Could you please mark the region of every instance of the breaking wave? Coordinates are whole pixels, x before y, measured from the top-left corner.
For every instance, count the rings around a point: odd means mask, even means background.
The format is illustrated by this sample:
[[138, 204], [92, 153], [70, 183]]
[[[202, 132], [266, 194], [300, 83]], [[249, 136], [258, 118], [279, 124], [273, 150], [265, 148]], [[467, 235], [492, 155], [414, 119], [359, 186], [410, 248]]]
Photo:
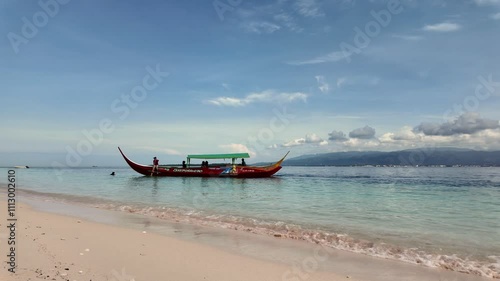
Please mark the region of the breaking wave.
[[127, 205], [103, 204], [94, 207], [111, 210], [115, 210], [154, 217], [174, 222], [178, 222], [243, 231], [256, 234], [305, 241], [337, 249], [383, 258], [397, 260], [426, 266], [439, 268], [486, 277], [500, 279], [500, 256], [487, 256], [482, 260], [463, 257], [453, 254], [439, 254], [431, 253], [415, 248], [407, 248], [355, 238], [343, 233], [334, 233], [322, 230], [305, 228], [299, 225], [280, 221], [266, 221], [253, 218], [229, 215], [211, 214], [199, 211], [162, 207], [142, 207]]

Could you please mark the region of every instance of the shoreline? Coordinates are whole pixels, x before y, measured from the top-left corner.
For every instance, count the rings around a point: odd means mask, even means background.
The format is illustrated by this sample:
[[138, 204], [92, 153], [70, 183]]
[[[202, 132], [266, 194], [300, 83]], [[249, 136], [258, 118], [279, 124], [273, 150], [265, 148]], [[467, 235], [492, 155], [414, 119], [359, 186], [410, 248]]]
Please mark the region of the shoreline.
[[[217, 276], [216, 280], [317, 280], [346, 280], [348, 275], [350, 280], [401, 280], [401, 276], [407, 276], [406, 280], [495, 280], [436, 268], [430, 268], [387, 259], [377, 258], [292, 240], [261, 236], [227, 229], [217, 229], [205, 226], [194, 226], [181, 223], [172, 223], [162, 220], [141, 215], [71, 205], [63, 203], [38, 201], [32, 198], [22, 198], [27, 204], [18, 205], [20, 221], [19, 239], [31, 238], [21, 244], [31, 244], [28, 249], [38, 249], [38, 259], [34, 256], [25, 260], [27, 250], [20, 247], [20, 263], [27, 263], [20, 267], [22, 278], [34, 278], [38, 270], [48, 270], [53, 273], [62, 262], [72, 256], [66, 250], [79, 248], [83, 256], [89, 256], [83, 251], [91, 247], [107, 249], [98, 255], [105, 257], [105, 268], [98, 264], [99, 260], [85, 263], [76, 259], [73, 266], [84, 266], [87, 272], [96, 272], [92, 280], [104, 280], [110, 276], [109, 268], [117, 268], [119, 260], [125, 268], [134, 268], [135, 280], [161, 280], [164, 270], [179, 269], [178, 276], [179, 280], [205, 280], [200, 276], [206, 274], [208, 269], [200, 264], [191, 264], [192, 260], [207, 259], [213, 268], [209, 271]], [[171, 248], [185, 254], [174, 267], [159, 264], [156, 259], [170, 253]], [[142, 260], [141, 254], [156, 258], [147, 263], [157, 267], [158, 276], [152, 276], [147, 272], [136, 269], [133, 264]], [[267, 271], [260, 279], [254, 273], [240, 277], [242, 269], [236, 266], [236, 271], [226, 268], [227, 260], [234, 261], [253, 271]], [[123, 248], [124, 256], [132, 254], [126, 262], [119, 258], [108, 248], [117, 249]], [[129, 241], [147, 239], [142, 247], [150, 247], [141, 253], [142, 248]], [[6, 202], [5, 193], [0, 193], [0, 209], [6, 210]], [[50, 266], [39, 261], [45, 259], [44, 255], [52, 256], [53, 260]], [[0, 234], [0, 243], [5, 244], [4, 226]], [[238, 278], [222, 279], [228, 273], [237, 274]], [[8, 272], [3, 265], [1, 277]], [[196, 278], [191, 278], [192, 270], [197, 272]], [[32, 225], [35, 220], [45, 225]], [[49, 254], [54, 250], [62, 255]], [[71, 240], [61, 236], [75, 237]], [[66, 239], [57, 241], [57, 237]], [[187, 252], [183, 249], [193, 249]], [[46, 248], [46, 252], [39, 251]]]
[[[224, 236], [228, 233], [234, 236], [234, 232], [250, 236], [250, 240], [263, 236], [272, 240], [297, 241], [307, 244], [311, 247], [315, 245], [321, 245], [325, 247], [369, 257], [385, 259], [428, 268], [438, 268], [456, 272], [489, 278], [498, 278], [499, 264], [492, 261], [495, 256], [481, 259], [462, 254], [457, 254], [459, 251], [432, 251], [427, 251], [422, 247], [415, 247], [411, 244], [401, 245], [378, 241], [369, 237], [365, 237], [363, 233], [352, 233], [346, 234], [324, 231], [312, 228], [303, 228], [299, 225], [291, 224], [278, 224], [268, 220], [262, 224], [256, 223], [249, 218], [240, 217], [236, 222], [233, 216], [223, 216], [212, 214], [200, 214], [191, 210], [166, 207], [142, 206], [138, 203], [129, 203], [96, 197], [88, 196], [53, 193], [41, 192], [31, 190], [19, 189], [19, 196], [26, 198], [32, 198], [30, 204], [36, 206], [41, 201], [52, 203], [37, 207], [41, 210], [47, 210], [62, 214], [72, 214], [79, 217], [87, 213], [96, 213], [98, 209], [104, 211], [99, 215], [95, 215], [85, 218], [108, 224], [113, 221], [98, 221], [97, 216], [106, 218], [113, 213], [136, 218], [141, 221], [146, 220], [148, 224], [156, 219], [156, 225], [162, 225], [162, 234], [177, 236], [172, 229], [166, 230], [166, 225], [182, 226], [190, 231], [182, 233], [192, 238], [196, 232], [209, 233], [207, 232], [217, 233], [216, 236]], [[209, 245], [230, 249], [223, 242], [209, 241]], [[197, 235], [196, 242], [206, 237]], [[121, 223], [126, 223], [127, 219], [121, 218]], [[256, 258], [265, 258], [260, 255]], [[266, 251], [265, 246], [262, 251]]]
[[[268, 262], [228, 252], [200, 243], [191, 242], [148, 231], [94, 222], [74, 217], [38, 211], [25, 204], [17, 204], [18, 215], [16, 259], [17, 267], [14, 273], [9, 273], [7, 264], [3, 261], [0, 276], [0, 280], [32, 280], [37, 278], [51, 280], [163, 280], [167, 279], [180, 280], [281, 280], [284, 275], [292, 277], [298, 274], [307, 274], [311, 280], [341, 280], [342, 278], [330, 272], [317, 271], [292, 273], [291, 268], [283, 264]], [[5, 223], [1, 222], [0, 243], [6, 245]], [[316, 257], [321, 260], [329, 254], [318, 250]], [[0, 208], [5, 209], [5, 197], [1, 196]], [[2, 247], [2, 257], [6, 256], [6, 249]]]

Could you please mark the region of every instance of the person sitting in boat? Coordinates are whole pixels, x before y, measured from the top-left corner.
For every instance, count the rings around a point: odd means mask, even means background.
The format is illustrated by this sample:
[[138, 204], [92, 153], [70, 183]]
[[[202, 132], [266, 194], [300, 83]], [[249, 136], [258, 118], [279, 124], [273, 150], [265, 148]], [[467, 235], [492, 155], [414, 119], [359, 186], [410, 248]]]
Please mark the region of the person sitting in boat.
[[244, 158], [242, 158], [241, 166], [242, 164], [242, 166], [246, 166], [246, 164]]
[[182, 161], [182, 168], [187, 168], [186, 162], [184, 161]]
[[159, 159], [156, 158], [158, 157], [154, 157], [153, 160], [153, 166], [152, 170], [151, 175], [152, 176], [154, 172], [158, 172]]

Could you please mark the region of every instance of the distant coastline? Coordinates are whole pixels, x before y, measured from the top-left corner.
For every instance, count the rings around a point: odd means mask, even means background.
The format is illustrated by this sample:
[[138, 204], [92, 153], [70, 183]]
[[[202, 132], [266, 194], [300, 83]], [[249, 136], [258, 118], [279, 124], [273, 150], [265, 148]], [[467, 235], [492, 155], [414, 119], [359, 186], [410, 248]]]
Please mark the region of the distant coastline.
[[309, 165], [303, 164], [305, 165], [295, 165], [285, 164], [284, 167], [340, 167], [362, 167], [385, 168], [461, 168], [459, 167], [470, 168], [474, 167], [477, 168], [491, 168], [500, 167], [500, 165], [414, 165], [416, 166], [408, 165]]
[[374, 151], [364, 151], [338, 152], [319, 154], [305, 155], [289, 159], [284, 161], [283, 166], [340, 166], [344, 167], [348, 166], [393, 167], [490, 167], [500, 167], [500, 151], [478, 151], [469, 149], [449, 148], [423, 148], [388, 152]]

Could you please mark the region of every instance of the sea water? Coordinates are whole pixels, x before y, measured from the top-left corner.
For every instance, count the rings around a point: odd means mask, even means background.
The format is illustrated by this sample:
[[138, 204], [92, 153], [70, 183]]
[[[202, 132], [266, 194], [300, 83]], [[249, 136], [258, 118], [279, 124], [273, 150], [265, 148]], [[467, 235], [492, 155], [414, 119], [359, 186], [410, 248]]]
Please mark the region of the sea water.
[[[285, 167], [273, 177], [261, 179], [156, 177], [144, 177], [127, 168], [82, 168], [57, 170], [46, 168], [16, 169], [17, 188], [33, 196], [54, 200], [157, 217], [162, 219], [179, 221], [301, 240], [359, 253], [496, 278], [500, 278], [500, 168], [464, 167], [433, 168], [357, 167]], [[0, 171], [0, 183], [7, 183], [7, 169], [3, 167]], [[117, 175], [111, 176], [113, 170]]]

